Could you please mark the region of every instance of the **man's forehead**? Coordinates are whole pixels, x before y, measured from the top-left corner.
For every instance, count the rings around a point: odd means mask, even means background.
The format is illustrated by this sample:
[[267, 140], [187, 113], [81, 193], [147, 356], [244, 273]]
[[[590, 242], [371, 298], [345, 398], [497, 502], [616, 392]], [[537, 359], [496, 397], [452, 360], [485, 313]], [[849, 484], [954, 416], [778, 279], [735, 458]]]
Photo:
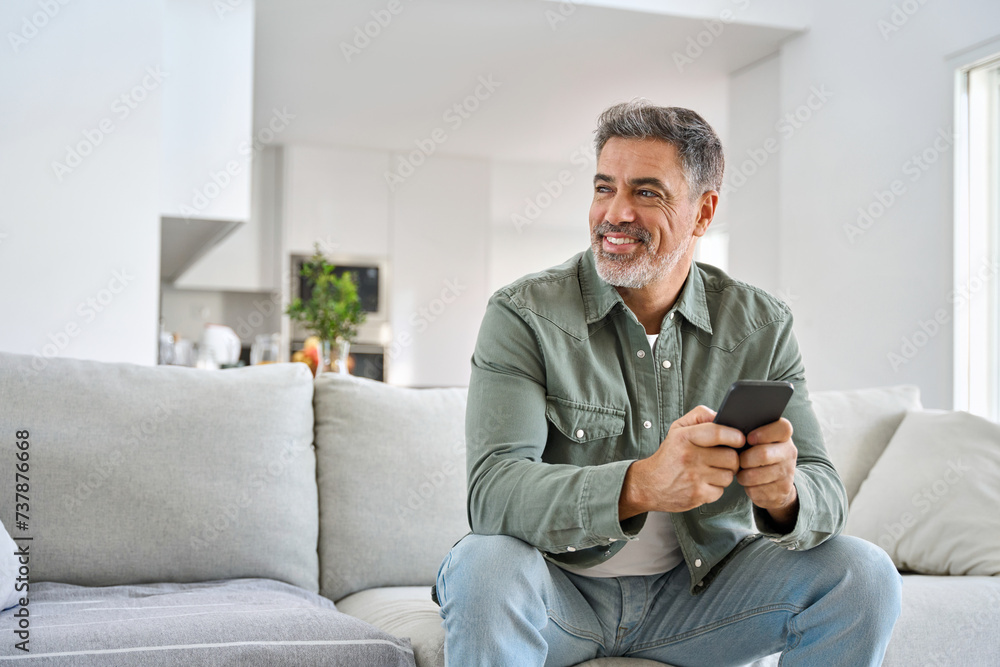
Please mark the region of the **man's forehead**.
[[611, 182], [618, 178], [624, 178], [630, 181], [638, 179], [654, 179], [672, 176], [684, 177], [675, 145], [659, 139], [638, 139], [613, 137], [605, 143], [598, 158], [595, 180], [606, 180]]

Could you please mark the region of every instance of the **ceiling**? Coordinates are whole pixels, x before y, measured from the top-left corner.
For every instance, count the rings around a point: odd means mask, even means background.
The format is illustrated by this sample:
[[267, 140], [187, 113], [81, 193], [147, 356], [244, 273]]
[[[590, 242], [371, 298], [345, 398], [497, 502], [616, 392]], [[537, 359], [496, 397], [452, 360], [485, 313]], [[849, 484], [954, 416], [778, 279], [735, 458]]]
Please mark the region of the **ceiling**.
[[[504, 160], [565, 162], [581, 143], [589, 142], [597, 114], [610, 104], [642, 95], [660, 104], [694, 107], [724, 135], [726, 82], [728, 74], [777, 51], [782, 41], [797, 33], [794, 29], [716, 22], [713, 36], [701, 19], [544, 0], [384, 0], [321, 2], [301, 0], [256, 0], [255, 127], [264, 128], [277, 111], [295, 116], [273, 141], [277, 143], [355, 146], [409, 151], [438, 128], [436, 152]], [[461, 117], [448, 110], [475, 93], [481, 77], [499, 84], [490, 92], [480, 86], [481, 100], [470, 99], [466, 108], [479, 107]], [[683, 53], [698, 37], [706, 45], [693, 61], [678, 68], [673, 53]], [[374, 37], [354, 39], [367, 26]], [[344, 44], [356, 49], [347, 59]], [[386, 8], [391, 4], [399, 10], [394, 16]], [[386, 24], [378, 26], [373, 11]]]

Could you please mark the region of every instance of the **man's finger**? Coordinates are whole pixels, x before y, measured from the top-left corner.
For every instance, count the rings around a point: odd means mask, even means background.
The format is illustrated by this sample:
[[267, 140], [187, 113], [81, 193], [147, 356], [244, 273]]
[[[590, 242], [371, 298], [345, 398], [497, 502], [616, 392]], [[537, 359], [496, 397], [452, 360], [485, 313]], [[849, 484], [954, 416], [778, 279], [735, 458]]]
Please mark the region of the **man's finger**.
[[796, 463], [798, 451], [796, 446], [791, 440], [786, 442], [763, 445], [758, 445], [751, 447], [740, 454], [740, 467], [745, 469], [782, 464], [793, 469]]
[[747, 442], [752, 445], [780, 442], [783, 442], [791, 439], [793, 432], [791, 422], [785, 418], [780, 418], [777, 421], [764, 425], [750, 432], [747, 437]]
[[711, 468], [705, 473], [704, 480], [709, 485], [721, 488], [728, 487], [732, 482], [735, 476], [732, 471], [716, 468]]
[[718, 446], [720, 447], [708, 448], [703, 452], [703, 459], [704, 463], [711, 467], [726, 470], [735, 473], [740, 469], [740, 457], [735, 448], [727, 446]]
[[687, 428], [685, 433], [689, 442], [701, 447], [715, 447], [721, 445], [734, 448], [742, 447], [745, 443], [745, 439], [741, 431], [734, 428], [713, 423], [702, 423]]
[[762, 486], [776, 482], [787, 476], [786, 469], [780, 464], [739, 470], [736, 476], [737, 481], [745, 488], [749, 488], [758, 486]]
[[777, 464], [786, 461], [795, 461], [797, 457], [797, 450], [791, 441], [786, 442], [756, 445], [751, 447], [739, 454], [740, 467], [746, 469]]

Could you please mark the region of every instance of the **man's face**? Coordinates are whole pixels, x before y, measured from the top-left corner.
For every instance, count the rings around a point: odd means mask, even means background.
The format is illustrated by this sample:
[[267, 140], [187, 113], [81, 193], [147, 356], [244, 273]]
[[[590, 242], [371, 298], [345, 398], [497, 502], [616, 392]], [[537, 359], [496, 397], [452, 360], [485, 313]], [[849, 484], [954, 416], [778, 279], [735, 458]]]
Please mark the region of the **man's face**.
[[705, 220], [705, 195], [690, 201], [688, 187], [677, 150], [672, 144], [656, 139], [627, 139], [613, 137], [605, 143], [598, 160], [594, 196], [589, 215], [593, 249], [599, 276], [614, 287], [641, 288], [667, 278], [693, 249], [695, 237], [703, 235], [714, 212], [714, 200]]

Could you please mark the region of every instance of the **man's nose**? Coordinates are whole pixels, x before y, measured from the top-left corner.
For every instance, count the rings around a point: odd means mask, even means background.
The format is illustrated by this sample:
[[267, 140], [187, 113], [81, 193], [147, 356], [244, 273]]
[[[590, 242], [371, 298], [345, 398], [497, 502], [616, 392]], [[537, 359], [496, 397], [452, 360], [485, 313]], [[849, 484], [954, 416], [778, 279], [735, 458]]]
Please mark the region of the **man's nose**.
[[606, 220], [613, 224], [620, 224], [626, 222], [633, 222], [635, 219], [635, 212], [630, 199], [625, 193], [620, 192], [615, 194], [609, 205], [605, 215]]

